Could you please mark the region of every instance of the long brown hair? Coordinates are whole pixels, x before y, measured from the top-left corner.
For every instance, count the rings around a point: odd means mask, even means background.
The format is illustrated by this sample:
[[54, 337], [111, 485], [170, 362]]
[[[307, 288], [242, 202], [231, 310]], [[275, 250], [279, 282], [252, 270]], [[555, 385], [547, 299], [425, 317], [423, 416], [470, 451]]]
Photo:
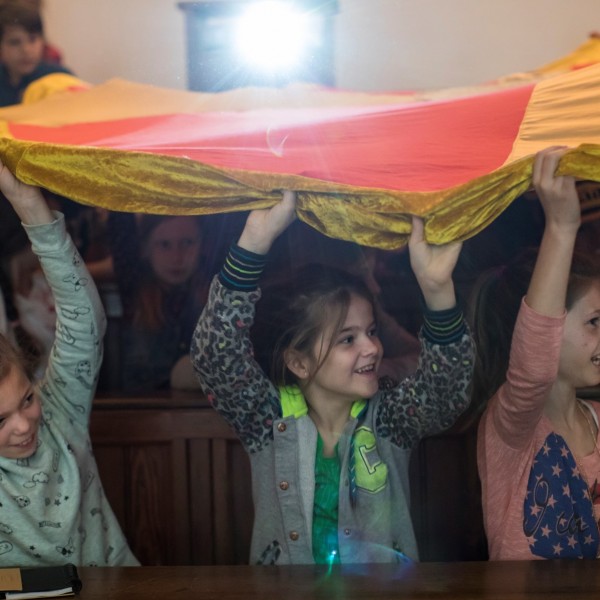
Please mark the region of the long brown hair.
[[[258, 303], [255, 324], [251, 332], [253, 341], [255, 358], [277, 386], [297, 383], [296, 376], [286, 367], [285, 350], [292, 349], [311, 356], [313, 347], [326, 327], [332, 327], [333, 339], [343, 326], [353, 294], [368, 301], [376, 311], [375, 300], [362, 279], [336, 268], [310, 263], [285, 278], [264, 286], [262, 300]], [[332, 343], [322, 349], [319, 356], [312, 358], [319, 359], [316, 371], [322, 366], [331, 350]]]
[[[482, 412], [487, 402], [504, 382], [506, 378], [513, 332], [522, 299], [526, 295], [537, 257], [537, 249], [527, 249], [506, 265], [487, 272], [480, 279], [472, 306], [472, 327], [477, 349], [477, 354], [473, 379], [472, 396], [473, 409], [478, 412]], [[567, 311], [573, 306], [574, 302], [584, 294], [594, 282], [600, 280], [600, 263], [598, 259], [588, 254], [574, 252], [568, 283], [565, 306]]]

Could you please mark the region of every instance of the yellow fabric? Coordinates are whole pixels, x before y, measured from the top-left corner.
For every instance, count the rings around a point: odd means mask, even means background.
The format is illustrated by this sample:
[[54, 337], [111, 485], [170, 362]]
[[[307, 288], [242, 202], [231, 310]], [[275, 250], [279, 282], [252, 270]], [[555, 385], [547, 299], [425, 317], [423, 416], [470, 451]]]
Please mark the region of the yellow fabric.
[[534, 73], [545, 74], [563, 73], [567, 70], [593, 64], [600, 62], [600, 33], [592, 33], [587, 41], [572, 52], [535, 70]]
[[600, 62], [600, 34], [591, 34], [589, 38], [581, 45], [572, 52], [556, 60], [530, 71], [513, 73], [499, 78], [491, 82], [492, 85], [507, 85], [540, 81], [546, 78], [565, 73], [577, 69], [595, 64]]
[[[487, 226], [517, 197], [530, 188], [533, 156], [521, 158], [489, 174], [462, 185], [437, 192], [398, 192], [348, 186], [291, 175], [256, 173], [217, 168], [181, 158], [86, 147], [59, 146], [1, 138], [0, 156], [21, 181], [42, 186], [82, 203], [115, 210], [164, 214], [212, 214], [270, 207], [280, 200], [282, 188], [298, 190], [298, 217], [326, 235], [384, 249], [398, 248], [406, 243], [410, 228], [410, 214], [425, 217], [427, 240], [437, 244], [470, 238]], [[569, 152], [561, 161], [560, 172], [600, 182], [600, 144], [586, 144]], [[546, 147], [549, 141], [543, 139], [538, 148]]]
[[56, 93], [77, 90], [81, 90], [89, 88], [90, 86], [75, 76], [65, 73], [53, 73], [40, 78], [28, 85], [23, 95], [22, 104], [25, 105], [36, 103], [43, 99]]
[[507, 159], [505, 164], [529, 155], [549, 145], [564, 145], [572, 147], [591, 142], [600, 143], [600, 87], [598, 83], [600, 76], [600, 64], [540, 81], [535, 87], [529, 102], [511, 153]]

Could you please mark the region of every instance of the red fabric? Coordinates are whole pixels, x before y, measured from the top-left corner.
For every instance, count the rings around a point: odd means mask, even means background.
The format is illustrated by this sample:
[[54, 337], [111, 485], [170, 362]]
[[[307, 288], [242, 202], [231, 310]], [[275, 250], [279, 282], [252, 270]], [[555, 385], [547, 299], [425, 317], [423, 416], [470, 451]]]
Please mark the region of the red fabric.
[[10, 123], [11, 134], [18, 139], [61, 144], [98, 146], [186, 157], [215, 166], [257, 171], [299, 174], [321, 179], [360, 186], [408, 191], [433, 191], [455, 186], [499, 168], [509, 155], [535, 84], [485, 94], [442, 101], [379, 106], [265, 110], [172, 115], [78, 124], [54, 128]]

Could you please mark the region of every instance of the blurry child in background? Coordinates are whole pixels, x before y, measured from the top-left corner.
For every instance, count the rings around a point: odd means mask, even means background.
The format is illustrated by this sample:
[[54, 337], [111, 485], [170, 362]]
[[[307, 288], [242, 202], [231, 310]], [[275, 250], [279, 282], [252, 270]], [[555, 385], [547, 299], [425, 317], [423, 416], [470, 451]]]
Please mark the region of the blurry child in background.
[[43, 273], [38, 259], [32, 250], [28, 239], [14, 236], [12, 240], [7, 240], [3, 245], [2, 261], [8, 275], [8, 291], [12, 304], [10, 314], [13, 326], [13, 334], [17, 343], [23, 352], [30, 366], [30, 372], [34, 378], [39, 378], [45, 370], [53, 343], [56, 321], [55, 303], [50, 287]]
[[203, 234], [200, 218], [191, 216], [177, 217], [170, 216], [140, 215], [136, 218], [133, 214], [112, 213], [109, 218], [114, 269], [123, 307], [123, 322], [121, 330], [121, 384], [124, 391], [141, 392], [171, 388], [178, 389], [198, 389], [199, 385], [192, 369], [189, 357], [189, 346], [197, 317], [205, 303], [207, 278], [202, 267], [202, 254]]
[[26, 3], [8, 0], [0, 0], [0, 106], [6, 106], [19, 103], [27, 86], [34, 81], [52, 73], [71, 73], [68, 69], [53, 62], [44, 62], [45, 43], [42, 20], [39, 11]]
[[[62, 54], [59, 48], [50, 43], [45, 38], [43, 57], [44, 62], [62, 65], [63, 59]], [[43, 7], [43, 0], [1, 0], [2, 3], [13, 3], [27, 6], [41, 14]]]
[[21, 350], [28, 374], [33, 378], [38, 379], [46, 368], [54, 337], [56, 318], [54, 299], [49, 285], [43, 273], [38, 259], [31, 248], [31, 244], [20, 223], [16, 214], [5, 199], [1, 197], [0, 214], [0, 288], [4, 296], [8, 325], [6, 334]]

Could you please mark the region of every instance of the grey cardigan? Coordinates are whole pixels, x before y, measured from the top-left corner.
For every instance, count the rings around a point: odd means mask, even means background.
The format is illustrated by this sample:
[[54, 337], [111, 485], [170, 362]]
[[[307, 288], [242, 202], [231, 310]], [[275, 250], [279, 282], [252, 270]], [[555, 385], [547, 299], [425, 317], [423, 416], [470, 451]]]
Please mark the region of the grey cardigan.
[[[249, 332], [260, 291], [244, 292], [227, 289], [215, 276], [211, 287], [208, 303], [199, 320], [192, 342], [191, 357], [203, 388], [213, 406], [233, 427], [250, 456], [255, 516], [250, 559], [252, 563], [289, 564], [313, 563], [312, 528], [317, 430], [307, 411], [306, 402], [296, 387], [276, 389], [253, 359]], [[411, 451], [422, 437], [434, 434], [450, 426], [468, 405], [474, 350], [470, 335], [464, 334], [459, 342], [441, 346], [421, 339], [422, 348], [419, 367], [414, 375], [391, 389], [382, 389], [371, 399], [355, 403], [338, 445], [341, 467], [339, 498], [338, 536], [341, 563], [390, 562], [419, 557], [411, 520], [408, 470]], [[356, 470], [357, 495], [351, 499], [349, 475], [352, 459]]]

